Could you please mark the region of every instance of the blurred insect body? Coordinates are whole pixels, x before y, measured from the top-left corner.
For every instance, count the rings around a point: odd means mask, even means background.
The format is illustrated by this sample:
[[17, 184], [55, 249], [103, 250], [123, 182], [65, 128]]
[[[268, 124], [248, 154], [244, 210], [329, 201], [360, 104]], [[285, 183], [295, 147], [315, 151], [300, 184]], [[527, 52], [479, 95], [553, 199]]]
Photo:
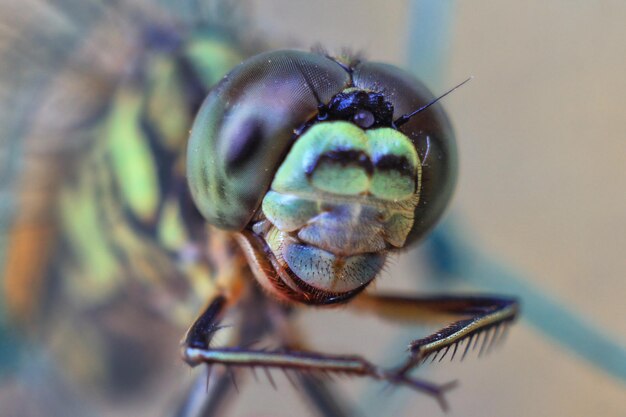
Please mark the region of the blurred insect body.
[[[440, 386], [411, 377], [409, 372], [425, 359], [454, 355], [462, 342], [466, 351], [482, 334], [485, 347], [517, 315], [515, 300], [492, 297], [414, 297], [365, 293], [366, 287], [377, 277], [388, 255], [416, 241], [429, 231], [446, 207], [455, 181], [455, 146], [451, 127], [442, 109], [425, 87], [399, 68], [346, 57], [330, 57], [320, 52], [278, 51], [257, 55], [236, 66], [248, 54], [228, 32], [209, 20], [183, 32], [167, 19], [161, 25], [156, 11], [152, 20], [141, 22], [128, 49], [114, 54], [112, 73], [82, 72], [86, 85], [100, 86], [88, 106], [60, 127], [62, 159], [56, 155], [43, 175], [51, 175], [53, 187], [39, 202], [39, 213], [46, 213], [46, 226], [25, 234], [33, 222], [20, 216], [14, 220], [5, 269], [4, 303], [14, 322], [46, 323], [33, 330], [55, 350], [64, 371], [77, 380], [105, 382], [117, 392], [138, 384], [164, 360], [158, 348], [164, 329], [145, 325], [160, 320], [179, 326], [190, 324], [195, 313], [208, 305], [184, 337], [182, 353], [187, 363], [296, 371], [297, 380], [323, 415], [337, 415], [332, 394], [322, 385], [314, 385], [302, 371], [351, 374], [408, 386], [436, 397], [444, 407], [443, 394], [451, 385]], [[387, 370], [356, 355], [331, 355], [308, 351], [289, 319], [292, 308], [303, 304], [321, 306], [343, 304], [390, 319], [415, 320], [435, 316], [458, 316], [458, 320], [437, 333], [411, 343], [409, 356], [399, 368]], [[216, 348], [210, 342], [225, 312], [233, 306], [241, 312], [230, 347]], [[282, 348], [267, 351], [248, 346], [269, 332], [278, 336]], [[37, 243], [43, 258], [35, 269], [30, 254]], [[180, 406], [179, 415], [190, 415], [194, 396]], [[27, 157], [33, 157], [37, 142], [24, 139]], [[187, 154], [185, 148], [189, 127], [197, 111]], [[214, 392], [201, 408], [221, 398]], [[213, 378], [225, 379], [223, 371]], [[59, 209], [50, 217], [51, 206]]]

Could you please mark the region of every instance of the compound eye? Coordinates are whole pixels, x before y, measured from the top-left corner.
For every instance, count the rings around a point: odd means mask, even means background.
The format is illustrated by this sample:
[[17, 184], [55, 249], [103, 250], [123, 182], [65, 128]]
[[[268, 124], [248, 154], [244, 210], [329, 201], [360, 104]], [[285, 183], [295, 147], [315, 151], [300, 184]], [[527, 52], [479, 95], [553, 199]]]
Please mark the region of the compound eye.
[[353, 118], [353, 122], [358, 126], [364, 129], [371, 127], [375, 122], [375, 118], [373, 114], [367, 110], [360, 110], [354, 114]]
[[294, 130], [303, 125], [318, 108], [321, 102], [326, 103], [350, 85], [350, 75], [334, 61], [321, 55], [298, 51], [272, 51], [252, 57], [235, 68], [211, 90], [196, 117], [188, 144], [187, 177], [193, 199], [200, 212], [212, 225], [222, 229], [239, 231], [245, 228], [260, 205], [287, 150], [291, 145]]

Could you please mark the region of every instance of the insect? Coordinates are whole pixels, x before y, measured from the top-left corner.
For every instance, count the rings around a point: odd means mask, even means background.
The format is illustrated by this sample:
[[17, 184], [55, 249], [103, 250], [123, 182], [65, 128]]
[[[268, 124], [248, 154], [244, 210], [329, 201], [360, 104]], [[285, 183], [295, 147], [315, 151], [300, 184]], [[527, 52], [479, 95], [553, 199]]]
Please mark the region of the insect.
[[[270, 297], [286, 302], [320, 306], [351, 303], [384, 315], [456, 314], [466, 317], [432, 335], [411, 343], [409, 360], [397, 370], [387, 371], [356, 356], [340, 356], [290, 349], [272, 352], [238, 348], [212, 349], [209, 342], [225, 306], [232, 301], [232, 289], [228, 285], [218, 293], [186, 335], [183, 350], [184, 359], [193, 366], [201, 363], [342, 372], [409, 386], [437, 397], [441, 401], [445, 388], [411, 378], [407, 373], [431, 354], [445, 356], [452, 347], [454, 355], [459, 342], [466, 340], [468, 349], [473, 338], [513, 320], [518, 308], [513, 299], [489, 297], [417, 297], [361, 293], [378, 275], [388, 254], [421, 237], [432, 226], [446, 205], [454, 179], [454, 146], [447, 120], [440, 109], [430, 109], [435, 102], [418, 82], [395, 67], [295, 51], [277, 51], [259, 55], [241, 64], [210, 92], [195, 121], [188, 148], [187, 175], [194, 202], [211, 225], [230, 231], [239, 245], [257, 281]], [[401, 314], [393, 309], [408, 310]], [[274, 103], [268, 112], [268, 102]]]
[[[131, 31], [140, 44], [114, 55], [115, 75], [86, 73], [88, 85], [100, 95], [60, 130], [67, 144], [69, 165], [53, 188], [54, 230], [40, 228], [32, 235], [16, 222], [6, 268], [5, 297], [10, 313], [18, 317], [48, 313], [40, 337], [59, 340], [51, 348], [66, 372], [80, 381], [106, 381], [118, 392], [138, 382], [164, 357], [157, 347], [164, 332], [148, 324], [160, 319], [177, 327], [192, 324], [183, 340], [182, 356], [189, 365], [225, 365], [211, 373], [216, 390], [199, 401], [217, 401], [229, 369], [258, 367], [292, 372], [311, 397], [334, 401], [322, 385], [313, 385], [307, 372], [338, 373], [371, 378], [425, 392], [445, 405], [443, 395], [452, 385], [439, 385], [415, 378], [409, 373], [425, 359], [456, 355], [462, 356], [483, 337], [482, 348], [497, 339], [500, 331], [515, 318], [517, 307], [514, 299], [494, 297], [430, 297], [371, 293], [366, 290], [379, 274], [388, 256], [425, 236], [444, 210], [455, 182], [455, 147], [451, 127], [436, 98], [414, 78], [398, 68], [346, 56], [332, 57], [324, 53], [282, 50], [257, 55], [237, 65], [250, 52], [237, 46], [236, 40], [205, 24], [187, 38], [158, 19]], [[305, 305], [330, 307], [344, 305], [390, 318], [412, 319], [457, 316], [451, 325], [433, 335], [412, 342], [408, 356], [396, 369], [386, 369], [355, 355], [337, 355], [309, 351], [290, 320], [294, 310]], [[241, 312], [232, 327], [232, 346], [215, 347], [211, 342], [228, 310]], [[49, 253], [45, 273], [32, 270], [28, 252], [38, 243]], [[24, 291], [26, 282], [38, 275], [47, 275], [40, 289], [48, 295], [44, 303]], [[269, 333], [279, 337], [281, 348], [264, 350], [249, 344]], [[185, 413], [198, 398], [190, 394], [179, 410]], [[187, 147], [187, 133], [197, 112]], [[84, 366], [103, 362], [113, 366]]]

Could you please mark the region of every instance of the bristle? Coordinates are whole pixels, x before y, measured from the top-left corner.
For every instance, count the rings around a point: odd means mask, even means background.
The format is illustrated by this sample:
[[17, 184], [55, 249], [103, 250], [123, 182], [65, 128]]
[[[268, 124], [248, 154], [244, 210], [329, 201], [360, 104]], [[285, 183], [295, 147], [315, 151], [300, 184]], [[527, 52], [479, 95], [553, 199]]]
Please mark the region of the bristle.
[[453, 348], [454, 346], [454, 349], [450, 359], [450, 361], [454, 360], [454, 358], [456, 354], [460, 341], [455, 343], [454, 342]]
[[498, 339], [496, 343], [499, 345], [503, 343], [508, 333], [509, 327], [510, 327], [508, 323], [504, 323], [502, 327], [502, 331], [500, 334]]
[[235, 372], [231, 367], [227, 367], [227, 371], [231, 379], [233, 385], [237, 393], [239, 393], [239, 388], [236, 379]]
[[469, 336], [469, 339], [467, 339], [467, 343], [464, 351], [461, 358], [461, 361], [463, 361], [467, 354], [469, 350], [473, 339], [475, 335], [473, 334]]
[[256, 382], [259, 382], [258, 374], [256, 372], [256, 368], [255, 366], [251, 366], [250, 368], [252, 372], [254, 378]]
[[481, 332], [483, 331], [479, 331], [475, 333], [475, 337], [476, 336], [473, 343], [472, 350], [474, 350], [477, 348], [479, 341], [479, 340], [483, 333]]
[[263, 367], [264, 370], [268, 380], [272, 386], [276, 391], [277, 387], [271, 373], [267, 367]]
[[209, 386], [212, 369], [212, 365], [207, 365], [206, 383], [205, 386], [205, 391], [207, 394], [209, 390]]
[[324, 47], [320, 42], [313, 44], [313, 46], [311, 48], [311, 52], [326, 56], [330, 55], [328, 49]]
[[449, 345], [448, 345], [443, 352], [442, 356], [439, 358], [438, 362], [441, 362], [444, 357], [445, 357], [449, 350], [451, 346]]
[[501, 331], [503, 330], [504, 324], [500, 324], [495, 327], [494, 332], [491, 339], [489, 347], [487, 349], [487, 353], [490, 353], [497, 344]]
[[479, 358], [480, 356], [481, 358], [484, 353], [488, 352], [488, 348], [491, 344], [493, 341], [493, 336], [495, 333], [497, 326], [494, 326], [489, 328], [485, 331], [485, 337], [479, 351]]
[[299, 388], [295, 383], [291, 376], [289, 371], [287, 369], [283, 369], [283, 372], [286, 378], [294, 389], [294, 390], [299, 391]]

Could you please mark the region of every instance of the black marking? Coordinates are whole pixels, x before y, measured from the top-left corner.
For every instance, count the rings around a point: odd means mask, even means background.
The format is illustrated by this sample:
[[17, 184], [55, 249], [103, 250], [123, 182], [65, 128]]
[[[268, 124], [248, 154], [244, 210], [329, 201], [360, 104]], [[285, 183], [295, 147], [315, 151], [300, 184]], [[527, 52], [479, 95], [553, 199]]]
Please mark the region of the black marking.
[[226, 166], [226, 173], [229, 174], [245, 165], [256, 155], [259, 148], [263, 141], [263, 135], [264, 131], [262, 122], [254, 117], [246, 120], [238, 125], [238, 132], [232, 136], [228, 148], [225, 160]]
[[[186, 178], [183, 176], [179, 176], [174, 188], [173, 193], [178, 199], [177, 204], [178, 204], [184, 226], [192, 241], [204, 241], [207, 233], [204, 226], [205, 220], [192, 199]], [[210, 265], [212, 270], [216, 269], [215, 265]], [[205, 254], [203, 253], [204, 258], [207, 258]]]
[[344, 167], [351, 165], [360, 166], [370, 176], [373, 174], [374, 168], [369, 156], [363, 151], [350, 149], [344, 150], [334, 150], [326, 152], [319, 156], [313, 165], [307, 168], [306, 173], [307, 177], [310, 177], [318, 166], [324, 163], [339, 164]]
[[[144, 140], [150, 151], [157, 174], [157, 185], [159, 192], [162, 196], [166, 194], [172, 180], [172, 173], [177, 154], [165, 148], [162, 139], [155, 126], [151, 124], [144, 112], [139, 119], [139, 127], [143, 137], [139, 140]], [[125, 203], [122, 207], [125, 216], [132, 227], [152, 237], [156, 237], [156, 226], [166, 199], [161, 198], [150, 221], [141, 220]], [[112, 156], [108, 153], [105, 157], [106, 163], [108, 163], [112, 172]], [[115, 188], [119, 190], [119, 185], [116, 180]]]
[[[384, 95], [380, 93], [362, 90], [353, 90], [346, 92], [341, 92], [335, 95], [319, 114], [325, 117], [322, 119], [318, 116], [318, 120], [341, 120], [353, 122], [363, 128], [388, 127], [392, 126], [394, 109], [392, 104], [385, 99]], [[364, 111], [372, 115], [374, 120], [366, 126], [361, 125], [356, 122], [355, 118], [360, 119]]]
[[[148, 224], [141, 223], [133, 214], [128, 207], [124, 204], [118, 182], [111, 176], [103, 174], [113, 171], [110, 159], [111, 155], [107, 154], [102, 159], [95, 163], [95, 168], [96, 175], [93, 179], [96, 192], [93, 196], [98, 202], [97, 206], [100, 230], [106, 231], [117, 228], [121, 221], [137, 233], [139, 238], [148, 241], [154, 237], [156, 233], [153, 229], [148, 228]], [[108, 233], [102, 233], [109, 249], [119, 264], [127, 268], [134, 269], [133, 253], [118, 241], [114, 234]], [[163, 282], [172, 295], [180, 295], [188, 292], [187, 280], [179, 279], [180, 275], [170, 276]], [[146, 260], [152, 265], [165, 265], [154, 248], [149, 249], [150, 256], [146, 256]], [[143, 224], [146, 227], [139, 227]]]
[[185, 81], [184, 87], [185, 91], [185, 95], [190, 105], [191, 114], [196, 114], [203, 102], [211, 86], [208, 86], [204, 84], [195, 67], [192, 62], [181, 54], [180, 58], [177, 63], [178, 71], [181, 75], [180, 78]]
[[389, 171], [394, 170], [405, 176], [413, 177], [414, 173], [414, 166], [410, 163], [406, 157], [392, 154], [387, 154], [382, 156], [374, 162], [376, 169], [383, 171]]

